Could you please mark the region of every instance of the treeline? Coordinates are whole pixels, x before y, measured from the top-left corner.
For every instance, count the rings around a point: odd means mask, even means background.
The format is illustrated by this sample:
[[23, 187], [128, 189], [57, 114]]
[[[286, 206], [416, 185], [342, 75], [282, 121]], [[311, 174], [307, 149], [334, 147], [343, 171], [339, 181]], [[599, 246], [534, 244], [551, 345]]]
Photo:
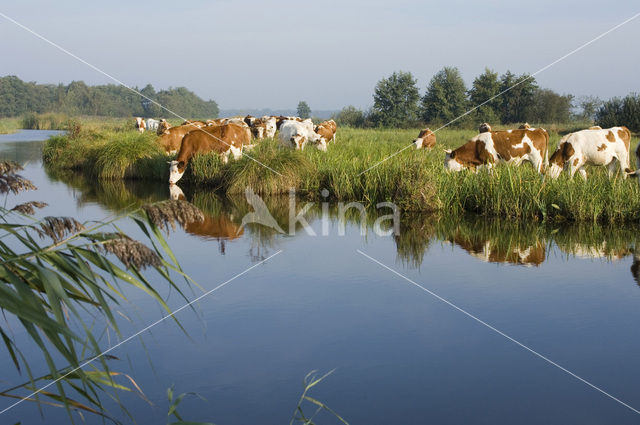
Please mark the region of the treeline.
[[[374, 88], [373, 107], [364, 111], [349, 105], [334, 117], [339, 124], [357, 127], [413, 127], [425, 125], [438, 126], [450, 123], [459, 127], [474, 127], [483, 122], [507, 124], [524, 122], [543, 123], [596, 122], [604, 126], [609, 124], [626, 125], [634, 131], [640, 130], [640, 99], [635, 94], [623, 99], [614, 99], [604, 103], [596, 97], [588, 96], [577, 99], [572, 94], [559, 94], [552, 90], [539, 87], [534, 77], [528, 74], [516, 75], [509, 71], [501, 75], [487, 68], [483, 73], [474, 79], [471, 88], [467, 88], [458, 69], [454, 67], [445, 67], [433, 76], [422, 95], [412, 73], [399, 71], [379, 81]], [[473, 111], [466, 113], [477, 106]]]
[[[61, 84], [37, 84], [33, 82], [25, 82], [15, 76], [0, 77], [0, 117], [12, 117], [32, 113], [42, 113], [55, 112], [73, 116], [82, 115], [121, 117], [133, 116], [154, 117], [167, 117], [171, 114], [126, 88], [118, 85], [107, 85], [87, 86], [83, 81], [75, 81], [67, 85]], [[149, 98], [182, 116], [192, 118], [214, 118], [218, 116], [219, 110], [217, 103], [213, 100], [205, 101], [189, 90], [181, 87], [157, 91], [149, 84], [141, 89], [136, 89]]]

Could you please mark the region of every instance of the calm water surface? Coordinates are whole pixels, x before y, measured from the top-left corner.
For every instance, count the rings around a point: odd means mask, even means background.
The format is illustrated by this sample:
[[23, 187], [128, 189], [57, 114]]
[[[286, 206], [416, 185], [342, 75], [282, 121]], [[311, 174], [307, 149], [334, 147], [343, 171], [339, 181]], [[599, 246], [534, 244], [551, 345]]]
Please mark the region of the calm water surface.
[[[186, 399], [180, 409], [186, 419], [228, 424], [288, 424], [302, 388], [302, 379], [310, 370], [336, 371], [311, 392], [353, 424], [399, 424], [403, 423], [472, 424], [636, 424], [640, 416], [358, 253], [358, 249], [634, 407], [640, 409], [640, 292], [636, 275], [639, 267], [633, 254], [638, 233], [635, 227], [550, 226], [426, 216], [404, 217], [399, 236], [379, 237], [370, 230], [363, 238], [357, 220], [347, 219], [345, 236], [338, 236], [340, 221], [332, 215], [328, 236], [311, 237], [300, 228], [295, 236], [281, 236], [256, 225], [240, 228], [243, 215], [252, 210], [244, 199], [224, 200], [204, 191], [183, 187], [186, 198], [206, 212], [206, 222], [172, 232], [167, 238], [185, 271], [207, 291], [282, 249], [282, 253], [176, 315], [188, 334], [170, 320], [111, 352], [121, 360], [110, 363], [111, 368], [133, 376], [153, 405], [130, 393], [119, 394], [138, 424], [166, 424], [166, 389], [174, 384], [176, 392], [196, 391], [207, 400]], [[40, 141], [47, 133], [24, 132], [0, 137], [0, 156], [26, 164], [23, 175], [35, 181], [38, 191], [8, 197], [8, 206], [31, 199], [50, 203], [38, 216], [71, 215], [83, 220], [101, 219], [142, 203], [169, 198], [167, 184], [95, 183], [73, 173], [48, 174], [40, 162]], [[128, 300], [116, 308], [130, 319], [120, 321], [124, 337], [163, 317], [162, 309], [146, 295], [127, 288]], [[0, 417], [0, 423], [66, 423], [68, 419], [63, 409], [45, 408], [42, 417], [33, 403], [23, 403]], [[45, 363], [17, 324], [13, 329], [35, 372], [47, 372]], [[26, 380], [15, 371], [5, 350], [1, 352], [0, 390]], [[286, 199], [265, 200], [277, 220], [285, 226], [288, 212]], [[323, 224], [317, 208], [308, 215], [312, 228], [320, 235]], [[176, 294], [159, 287], [174, 309], [185, 303]], [[101, 338], [105, 349], [118, 341], [112, 331]], [[184, 284], [189, 298], [196, 298], [203, 290]], [[127, 424], [132, 421], [107, 402], [114, 415]], [[318, 423], [338, 423], [333, 417], [319, 415]], [[135, 235], [135, 228], [124, 220], [121, 227]], [[86, 423], [102, 423], [101, 419], [85, 415]], [[14, 401], [0, 398], [0, 410]]]

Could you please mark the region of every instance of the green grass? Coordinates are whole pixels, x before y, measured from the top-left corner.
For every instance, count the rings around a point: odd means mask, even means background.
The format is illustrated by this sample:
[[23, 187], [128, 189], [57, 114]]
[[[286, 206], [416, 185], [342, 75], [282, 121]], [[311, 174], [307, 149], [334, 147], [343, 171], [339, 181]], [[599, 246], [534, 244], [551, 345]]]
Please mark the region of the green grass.
[[[180, 184], [184, 186], [206, 187], [219, 193], [242, 194], [247, 186], [262, 195], [286, 194], [292, 186], [300, 196], [319, 200], [321, 189], [329, 189], [331, 200], [360, 201], [370, 205], [386, 201], [394, 202], [406, 211], [439, 212], [450, 214], [474, 213], [481, 216], [539, 220], [607, 222], [637, 221], [640, 217], [640, 197], [638, 183], [633, 179], [608, 178], [604, 169], [590, 169], [588, 182], [578, 177], [571, 181], [565, 174], [556, 180], [542, 179], [527, 162], [520, 167], [498, 166], [492, 174], [485, 172], [446, 173], [443, 166], [444, 148], [456, 148], [477, 133], [473, 130], [447, 129], [437, 132], [438, 145], [432, 150], [416, 150], [412, 147], [381, 163], [386, 158], [409, 145], [419, 131], [415, 129], [405, 130], [340, 128], [337, 139], [325, 154], [309, 146], [303, 153], [281, 148], [275, 140], [266, 140], [239, 160], [223, 164], [216, 155], [204, 155], [193, 158]], [[155, 136], [147, 132], [143, 136], [124, 125], [107, 129], [84, 127], [76, 137], [58, 136], [47, 141], [43, 154], [44, 161], [49, 167], [78, 169], [100, 179], [148, 179], [166, 181], [168, 173], [167, 158], [154, 144]], [[564, 131], [557, 127], [549, 126], [552, 152]]]

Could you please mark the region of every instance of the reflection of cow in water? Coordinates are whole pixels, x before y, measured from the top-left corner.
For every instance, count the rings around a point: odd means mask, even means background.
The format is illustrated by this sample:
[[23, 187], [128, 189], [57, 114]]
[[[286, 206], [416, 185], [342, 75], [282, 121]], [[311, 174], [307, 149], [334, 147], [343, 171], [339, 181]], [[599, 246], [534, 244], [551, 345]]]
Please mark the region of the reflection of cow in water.
[[[187, 233], [198, 236], [204, 239], [211, 240], [217, 240], [220, 244], [220, 252], [224, 255], [226, 247], [224, 243], [228, 240], [232, 240], [238, 238], [243, 235], [244, 230], [241, 224], [237, 224], [232, 221], [232, 216], [227, 214], [223, 214], [215, 216], [204, 214], [204, 221], [197, 221], [185, 224], [184, 229]], [[185, 200], [186, 198], [182, 190], [176, 185], [170, 185], [170, 198], [173, 200]]]
[[506, 263], [529, 266], [538, 266], [544, 262], [546, 258], [546, 248], [543, 242], [537, 241], [531, 246], [516, 246], [508, 244], [505, 246], [491, 240], [470, 240], [457, 234], [454, 238], [449, 240], [449, 242], [459, 246], [473, 256], [485, 262], [500, 263]]

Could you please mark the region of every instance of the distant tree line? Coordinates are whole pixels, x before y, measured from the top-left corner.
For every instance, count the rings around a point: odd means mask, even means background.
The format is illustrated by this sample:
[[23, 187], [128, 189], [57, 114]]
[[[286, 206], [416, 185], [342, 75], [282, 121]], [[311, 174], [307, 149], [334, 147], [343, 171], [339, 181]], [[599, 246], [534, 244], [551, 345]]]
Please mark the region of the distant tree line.
[[[120, 117], [131, 116], [154, 117], [167, 117], [171, 114], [123, 86], [107, 85], [87, 86], [83, 81], [75, 81], [67, 85], [41, 84], [26, 82], [15, 76], [0, 77], [0, 117], [9, 117], [22, 115], [28, 113], [41, 113], [56, 112], [71, 115], [87, 115]], [[217, 103], [213, 100], [205, 101], [184, 87], [173, 88], [157, 91], [149, 84], [138, 90], [144, 95], [183, 117], [194, 118], [216, 118], [219, 112]]]
[[412, 127], [425, 125], [439, 126], [450, 123], [455, 126], [474, 127], [483, 122], [494, 124], [508, 124], [525, 122], [538, 123], [568, 123], [574, 121], [586, 123], [614, 123], [618, 125], [626, 125], [634, 131], [640, 130], [640, 126], [637, 122], [640, 118], [640, 97], [632, 95], [624, 99], [615, 99], [604, 103], [596, 97], [589, 96], [576, 99], [572, 94], [559, 94], [552, 90], [539, 87], [534, 77], [528, 74], [516, 75], [509, 71], [501, 75], [487, 68], [474, 79], [471, 87], [467, 88], [458, 69], [454, 67], [445, 67], [433, 76], [421, 96], [417, 81], [411, 73], [399, 71], [379, 81], [374, 88], [373, 105], [369, 110], [364, 111], [349, 105], [334, 117], [339, 124], [357, 127]]

